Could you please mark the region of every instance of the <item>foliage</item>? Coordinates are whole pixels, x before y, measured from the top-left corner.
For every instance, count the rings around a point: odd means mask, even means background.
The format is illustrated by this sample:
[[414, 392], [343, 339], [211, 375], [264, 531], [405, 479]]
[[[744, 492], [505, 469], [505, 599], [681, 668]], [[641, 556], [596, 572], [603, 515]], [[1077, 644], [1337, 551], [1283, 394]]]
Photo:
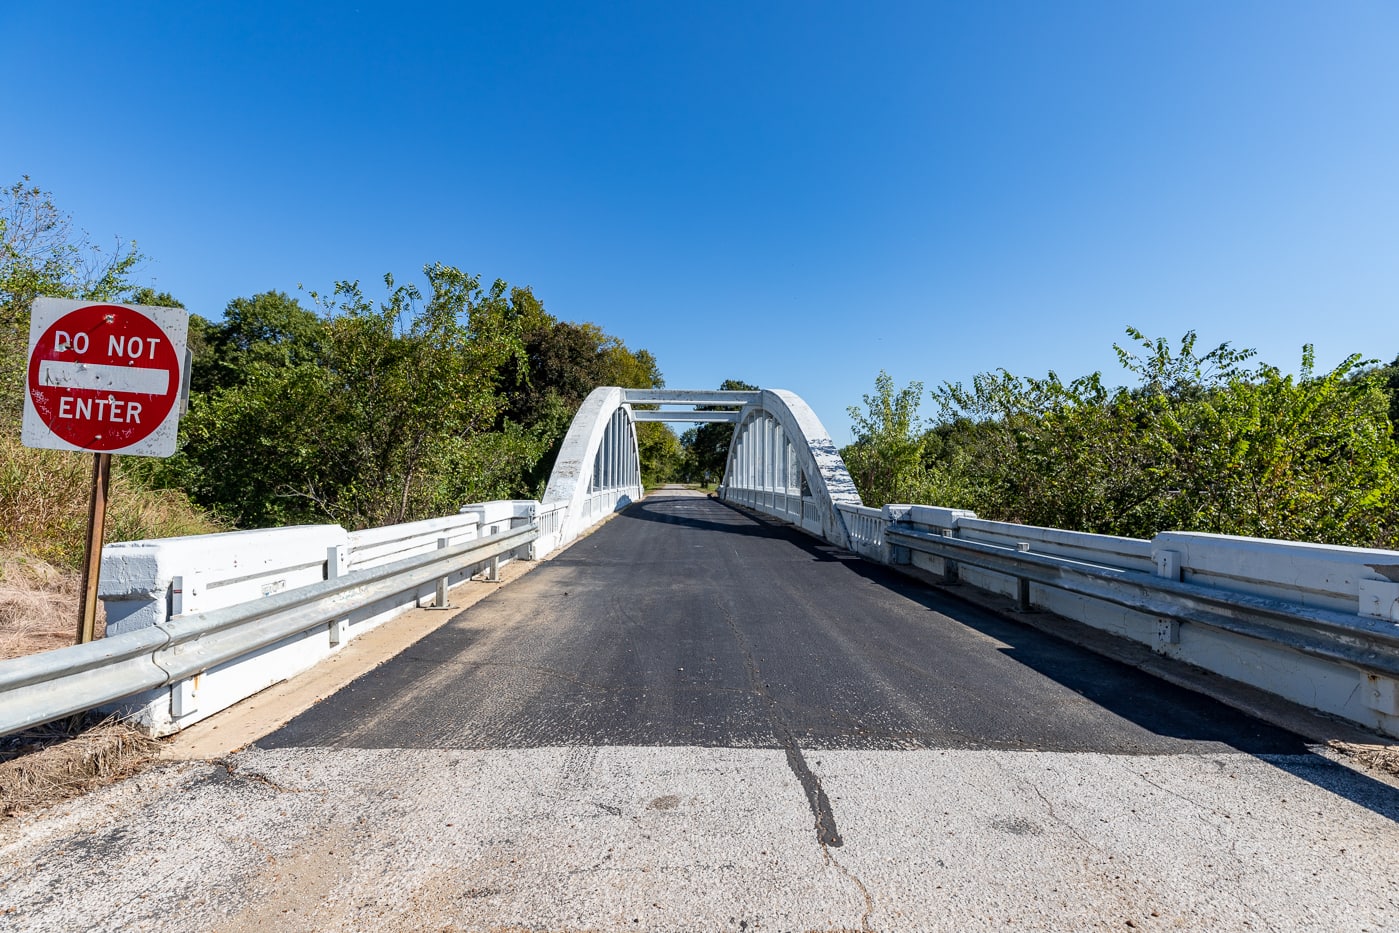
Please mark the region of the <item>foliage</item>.
[[843, 452], [843, 457], [858, 487], [869, 501], [883, 503], [910, 501], [920, 494], [925, 483], [924, 452], [927, 445], [926, 435], [918, 429], [918, 412], [923, 383], [916, 381], [896, 391], [892, 378], [882, 370], [876, 379], [876, 394], [863, 396], [868, 414], [853, 406], [847, 409], [853, 423], [854, 443]]
[[1389, 418], [1396, 437], [1399, 437], [1399, 355], [1387, 366], [1364, 371], [1358, 374], [1356, 378], [1366, 378], [1370, 379], [1380, 386], [1386, 393], [1389, 399]]
[[[149, 304], [179, 305], [170, 295], [136, 287], [130, 279], [144, 259], [133, 245], [118, 240], [111, 251], [100, 250], [55, 204], [51, 194], [30, 183], [28, 176], [0, 191], [0, 547], [69, 568], [79, 567], [83, 556], [92, 468], [92, 456], [63, 451], [25, 448], [19, 440], [30, 309], [33, 299], [40, 296]], [[216, 525], [177, 490], [150, 490], [132, 468], [140, 459], [115, 457], [106, 529], [107, 540], [130, 540], [218, 530]]]
[[32, 184], [28, 176], [0, 191], [0, 377], [0, 420], [7, 428], [17, 425], [22, 413], [23, 366], [28, 350], [29, 311], [34, 298], [41, 296], [112, 301], [126, 297], [134, 289], [130, 277], [144, 260], [133, 244], [117, 240], [109, 253], [92, 244], [86, 233], [75, 228], [71, 218], [56, 207], [51, 194]]
[[168, 292], [160, 292], [149, 286], [140, 286], [130, 291], [123, 300], [132, 304], [159, 307], [184, 308], [183, 303]]
[[653, 488], [675, 480], [679, 477], [684, 457], [680, 439], [667, 424], [659, 422], [640, 422], [636, 424], [639, 456], [641, 463], [641, 477], [644, 488]]
[[200, 344], [195, 352], [191, 378], [192, 390], [202, 392], [241, 385], [254, 373], [268, 368], [289, 367], [319, 362], [323, 354], [324, 325], [320, 317], [283, 292], [274, 291], [231, 300], [225, 308], [222, 322], [216, 325], [194, 315], [190, 320], [191, 342]]
[[[717, 422], [702, 424], [685, 432], [681, 437], [683, 457], [677, 473], [685, 482], [696, 482], [704, 484], [717, 483], [723, 478], [727, 465], [728, 452], [735, 428], [731, 423]], [[758, 387], [740, 380], [725, 379], [718, 388], [723, 391], [755, 391]], [[738, 411], [734, 406], [699, 406], [697, 410], [720, 411]]]
[[1192, 331], [1175, 346], [1128, 327], [1133, 344], [1115, 347], [1123, 367], [1136, 378], [1134, 386], [1108, 390], [1098, 373], [1066, 383], [1051, 371], [1045, 378], [1019, 377], [1003, 371], [978, 375], [970, 387], [946, 383], [931, 392], [940, 412], [929, 427], [917, 423], [917, 382], [898, 392], [884, 373], [866, 400], [867, 414], [854, 409], [856, 442], [843, 451], [866, 502], [919, 501], [975, 509], [982, 517], [1138, 537], [1174, 529], [1383, 547], [1399, 547], [1399, 453], [1388, 417], [1392, 400], [1384, 385], [1385, 370], [1366, 371], [1358, 354], [1326, 373], [1316, 373], [1311, 346], [1304, 348], [1299, 376], [1293, 377], [1268, 364], [1248, 365], [1255, 353], [1222, 344], [1201, 355]]
[[[610, 385], [631, 388], [654, 388], [665, 384], [654, 356], [645, 350], [631, 351], [622, 340], [607, 334], [595, 324], [558, 321], [546, 312], [529, 289], [515, 289], [510, 300], [521, 325], [524, 354], [523, 366], [514, 361], [501, 370], [501, 385], [506, 401], [497, 424], [502, 431], [507, 424], [529, 425], [544, 451], [531, 469], [526, 470], [522, 485], [532, 495], [540, 495], [571, 421], [581, 403], [595, 387]], [[678, 441], [663, 423], [644, 423], [637, 426], [643, 479], [649, 486], [670, 480], [679, 462]]]
[[[149, 467], [151, 481], [181, 489], [240, 527], [333, 521], [355, 529], [450, 513], [466, 501], [539, 496], [578, 404], [598, 384], [651, 385], [662, 380], [653, 358], [590, 325], [556, 321], [529, 291], [497, 281], [489, 286], [456, 268], [436, 263], [425, 268], [426, 290], [385, 277], [387, 296], [376, 304], [356, 282], [339, 282], [328, 296], [309, 292], [315, 311], [283, 293], [269, 292], [230, 302], [221, 323], [199, 325], [207, 357], [196, 365], [191, 411], [182, 426], [183, 447], [172, 460]], [[663, 470], [672, 458], [661, 440], [642, 447]]]
[[90, 242], [86, 233], [75, 229], [70, 216], [57, 209], [51, 194], [30, 183], [29, 175], [0, 192], [0, 311], [4, 316], [0, 321], [12, 327], [27, 315], [30, 302], [39, 296], [103, 300], [122, 298], [134, 289], [129, 277], [145, 258], [130, 244], [117, 240], [114, 249], [108, 254]]
[[[310, 294], [321, 310], [312, 313], [281, 292], [230, 301], [224, 321], [207, 332], [210, 355], [198, 374], [200, 388], [182, 427], [184, 442], [178, 455], [152, 471], [163, 484], [180, 487], [237, 524], [258, 526], [332, 520], [353, 528], [386, 524], [453, 510], [479, 489], [500, 489], [499, 456], [487, 457], [476, 447], [502, 407], [494, 373], [522, 348], [501, 282], [485, 290], [477, 278], [441, 264], [425, 267], [429, 293], [386, 277], [387, 298], [375, 305], [355, 282], [338, 282], [329, 295]], [[519, 431], [489, 442], [501, 454], [520, 443]]]

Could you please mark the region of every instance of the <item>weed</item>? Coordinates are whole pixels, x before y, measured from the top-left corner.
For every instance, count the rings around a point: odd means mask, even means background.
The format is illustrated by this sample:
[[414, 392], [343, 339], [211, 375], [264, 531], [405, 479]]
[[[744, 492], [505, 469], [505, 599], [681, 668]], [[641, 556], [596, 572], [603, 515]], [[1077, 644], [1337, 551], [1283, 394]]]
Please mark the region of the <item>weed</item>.
[[132, 725], [110, 718], [101, 720], [91, 716], [79, 715], [14, 735], [0, 740], [0, 820], [35, 807], [57, 803], [133, 774], [156, 757], [159, 743]]
[[[17, 657], [72, 644], [75, 638], [79, 604], [80, 573], [61, 570], [42, 560], [13, 551], [0, 550], [0, 659]], [[99, 606], [99, 631], [101, 630], [102, 614]]]
[[[91, 485], [92, 457], [83, 453], [27, 448], [14, 436], [0, 435], [0, 547], [25, 554], [65, 569], [79, 569], [83, 558]], [[120, 460], [114, 463], [108, 506], [106, 541], [138, 540], [206, 533], [221, 530], [216, 523], [190, 503], [183, 493], [173, 490], [149, 490], [121, 469]]]

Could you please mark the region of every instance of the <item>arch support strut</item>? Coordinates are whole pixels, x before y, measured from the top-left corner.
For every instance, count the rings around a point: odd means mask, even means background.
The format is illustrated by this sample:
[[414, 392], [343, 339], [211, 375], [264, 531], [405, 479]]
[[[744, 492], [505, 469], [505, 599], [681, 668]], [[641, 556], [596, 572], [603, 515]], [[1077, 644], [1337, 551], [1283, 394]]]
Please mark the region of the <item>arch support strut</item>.
[[581, 533], [613, 512], [640, 498], [643, 493], [635, 421], [631, 407], [625, 398], [625, 390], [615, 387], [599, 387], [587, 396], [570, 426], [548, 482], [540, 510], [541, 535], [547, 540], [542, 549], [547, 551], [568, 544]]
[[839, 506], [861, 506], [861, 500], [842, 458], [819, 418], [800, 397], [786, 390], [763, 390], [742, 409], [732, 440], [720, 497], [791, 522], [843, 548], [851, 548], [850, 536]]

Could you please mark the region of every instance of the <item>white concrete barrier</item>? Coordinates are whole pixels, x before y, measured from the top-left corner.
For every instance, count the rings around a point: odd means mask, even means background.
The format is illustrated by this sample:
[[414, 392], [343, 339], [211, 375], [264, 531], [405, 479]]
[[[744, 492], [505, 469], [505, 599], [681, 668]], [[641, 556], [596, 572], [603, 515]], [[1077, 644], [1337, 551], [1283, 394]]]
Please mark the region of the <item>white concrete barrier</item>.
[[498, 533], [502, 530], [527, 524], [534, 520], [541, 507], [537, 500], [494, 500], [488, 502], [466, 505], [461, 508], [461, 514], [474, 516], [482, 528], [484, 534]]
[[338, 525], [311, 525], [108, 544], [103, 548], [99, 592], [107, 617], [108, 636], [163, 623], [173, 615], [229, 606], [325, 579], [328, 549], [347, 546], [348, 534]]
[[1148, 541], [983, 520], [966, 511], [900, 505], [887, 507], [885, 561], [915, 566], [948, 580], [1016, 599], [1023, 610], [1043, 609], [1152, 647], [1156, 651], [1311, 708], [1336, 715], [1399, 737], [1399, 618], [1399, 552], [1194, 533], [1165, 532]]
[[[165, 624], [184, 615], [243, 604], [349, 573], [378, 567], [529, 524], [539, 503], [507, 500], [466, 505], [457, 515], [348, 533], [338, 525], [302, 526], [108, 544], [103, 550], [99, 595], [106, 609], [109, 636]], [[447, 577], [368, 604], [348, 608], [345, 616], [323, 629], [302, 632], [173, 684], [135, 695], [110, 709], [129, 716], [157, 736], [177, 731], [310, 667], [339, 650], [346, 642], [413, 607], [434, 605], [445, 586], [447, 592], [491, 566], [485, 561], [457, 569]], [[497, 560], [496, 567], [515, 556], [529, 558], [531, 544]]]
[[480, 519], [478, 515], [464, 512], [456, 515], [351, 532], [348, 536], [348, 570], [355, 570], [381, 566], [407, 557], [425, 553], [439, 548], [442, 539], [454, 544], [475, 539], [479, 536]]
[[[1282, 599], [1306, 605], [1399, 622], [1399, 552], [1201, 533], [1165, 532], [1152, 539], [1152, 552], [1175, 563], [1183, 581]], [[1175, 572], [1168, 568], [1161, 572], [1169, 576]], [[1173, 552], [1177, 558], [1164, 557]]]

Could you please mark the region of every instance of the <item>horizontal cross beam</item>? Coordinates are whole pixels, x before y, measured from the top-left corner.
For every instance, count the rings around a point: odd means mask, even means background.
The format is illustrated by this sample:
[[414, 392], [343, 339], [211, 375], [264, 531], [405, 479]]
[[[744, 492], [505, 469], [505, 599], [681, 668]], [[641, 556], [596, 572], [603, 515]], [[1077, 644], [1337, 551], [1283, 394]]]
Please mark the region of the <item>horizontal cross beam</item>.
[[723, 422], [735, 423], [740, 419], [741, 411], [701, 411], [633, 410], [633, 419], [638, 422], [718, 423]]
[[623, 389], [624, 400], [632, 405], [645, 404], [676, 405], [719, 405], [739, 408], [759, 398], [761, 392], [753, 391], [711, 390], [686, 390], [654, 388], [650, 389]]

